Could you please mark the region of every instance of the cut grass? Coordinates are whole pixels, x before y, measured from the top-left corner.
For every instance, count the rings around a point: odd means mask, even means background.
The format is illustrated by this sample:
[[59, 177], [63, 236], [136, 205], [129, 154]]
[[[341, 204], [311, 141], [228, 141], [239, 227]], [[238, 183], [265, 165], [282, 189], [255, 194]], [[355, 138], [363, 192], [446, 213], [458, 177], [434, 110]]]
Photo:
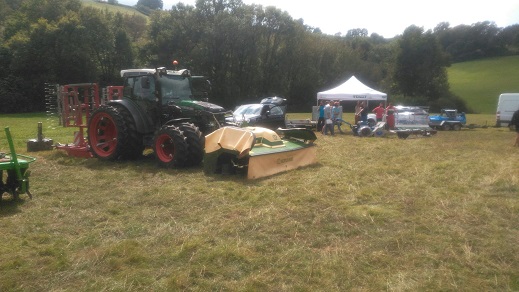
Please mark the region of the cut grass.
[[[22, 194], [22, 202], [15, 204], [6, 200], [0, 210], [0, 291], [25, 290], [60, 291], [81, 290], [168, 291], [183, 290], [340, 291], [421, 290], [511, 291], [519, 289], [519, 203], [519, 149], [511, 147], [515, 134], [504, 128], [478, 128], [457, 132], [440, 132], [433, 137], [387, 138], [358, 138], [351, 135], [317, 136], [319, 164], [251, 182], [235, 176], [204, 176], [201, 166], [188, 169], [158, 169], [152, 159], [114, 163], [68, 157], [58, 150], [30, 153], [39, 159], [31, 165], [32, 201]], [[25, 153], [25, 140], [36, 137], [36, 123], [44, 118], [40, 116], [10, 115], [0, 117], [0, 126], [10, 126], [19, 151]], [[62, 143], [71, 142], [73, 129], [51, 128], [44, 122], [44, 135]], [[469, 123], [480, 124], [493, 119], [493, 115], [468, 115]], [[3, 133], [0, 137], [0, 149], [7, 149]]]

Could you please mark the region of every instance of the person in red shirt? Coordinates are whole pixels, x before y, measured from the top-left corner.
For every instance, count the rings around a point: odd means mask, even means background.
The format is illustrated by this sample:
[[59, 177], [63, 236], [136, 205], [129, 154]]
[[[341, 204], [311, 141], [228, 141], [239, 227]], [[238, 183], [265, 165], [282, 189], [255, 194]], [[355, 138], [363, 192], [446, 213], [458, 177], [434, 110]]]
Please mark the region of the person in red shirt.
[[373, 109], [372, 112], [375, 113], [377, 122], [381, 122], [383, 120], [384, 112], [385, 114], [385, 109], [383, 103], [380, 103], [379, 106]]

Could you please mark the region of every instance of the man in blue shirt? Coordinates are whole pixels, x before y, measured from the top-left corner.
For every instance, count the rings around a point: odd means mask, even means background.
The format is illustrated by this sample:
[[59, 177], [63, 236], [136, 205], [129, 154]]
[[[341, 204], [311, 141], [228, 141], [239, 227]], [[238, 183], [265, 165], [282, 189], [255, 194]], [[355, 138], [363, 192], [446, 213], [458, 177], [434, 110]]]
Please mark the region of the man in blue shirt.
[[325, 114], [324, 110], [325, 104], [324, 100], [320, 100], [319, 111], [319, 116], [317, 124], [317, 131], [321, 132], [323, 129], [323, 128], [325, 121]]
[[341, 118], [342, 110], [340, 107], [340, 103], [337, 101], [333, 103], [335, 104], [334, 105], [332, 109], [332, 119], [334, 126], [337, 125], [339, 131], [342, 135], [343, 132], [341, 128], [342, 120]]

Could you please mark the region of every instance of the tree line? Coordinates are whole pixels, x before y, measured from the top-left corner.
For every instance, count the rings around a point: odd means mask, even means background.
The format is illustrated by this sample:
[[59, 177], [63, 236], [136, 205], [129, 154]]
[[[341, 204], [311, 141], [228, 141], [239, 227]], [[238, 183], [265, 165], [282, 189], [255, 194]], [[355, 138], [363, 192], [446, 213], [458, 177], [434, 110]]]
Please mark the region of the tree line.
[[55, 83], [59, 84], [97, 82], [103, 86], [121, 84], [119, 71], [126, 68], [171, 66], [172, 60], [179, 60], [180, 67], [190, 69], [194, 75], [206, 75], [212, 82], [212, 101], [228, 108], [250, 101], [258, 101], [265, 96], [281, 96], [287, 99], [291, 110], [306, 112], [315, 102], [316, 93], [338, 85], [353, 75], [369, 86], [388, 93], [389, 100], [395, 103], [401, 102], [410, 105], [427, 105], [435, 109], [450, 105], [469, 112], [462, 100], [450, 92], [446, 71], [450, 63], [519, 53], [519, 25], [500, 28], [490, 21], [452, 27], [447, 23], [439, 23], [432, 31], [411, 25], [400, 35], [392, 39], [386, 39], [363, 28], [350, 28], [346, 34], [326, 35], [317, 28], [306, 25], [303, 19], [294, 19], [286, 12], [271, 6], [247, 5], [240, 0], [198, 0], [195, 6], [179, 3], [168, 10], [155, 9], [148, 15], [115, 13], [84, 5], [78, 0], [0, 0], [0, 113], [45, 111], [44, 83]]

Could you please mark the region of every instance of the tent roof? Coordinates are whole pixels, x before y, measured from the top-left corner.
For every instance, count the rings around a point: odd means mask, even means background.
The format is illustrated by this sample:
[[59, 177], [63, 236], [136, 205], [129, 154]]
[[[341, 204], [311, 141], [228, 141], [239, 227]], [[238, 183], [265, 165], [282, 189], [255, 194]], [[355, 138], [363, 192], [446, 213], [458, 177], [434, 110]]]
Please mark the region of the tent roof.
[[353, 76], [342, 84], [334, 88], [324, 91], [317, 93], [317, 100], [323, 99], [334, 100], [387, 100], [387, 94], [373, 89], [367, 86], [361, 82], [354, 76]]

